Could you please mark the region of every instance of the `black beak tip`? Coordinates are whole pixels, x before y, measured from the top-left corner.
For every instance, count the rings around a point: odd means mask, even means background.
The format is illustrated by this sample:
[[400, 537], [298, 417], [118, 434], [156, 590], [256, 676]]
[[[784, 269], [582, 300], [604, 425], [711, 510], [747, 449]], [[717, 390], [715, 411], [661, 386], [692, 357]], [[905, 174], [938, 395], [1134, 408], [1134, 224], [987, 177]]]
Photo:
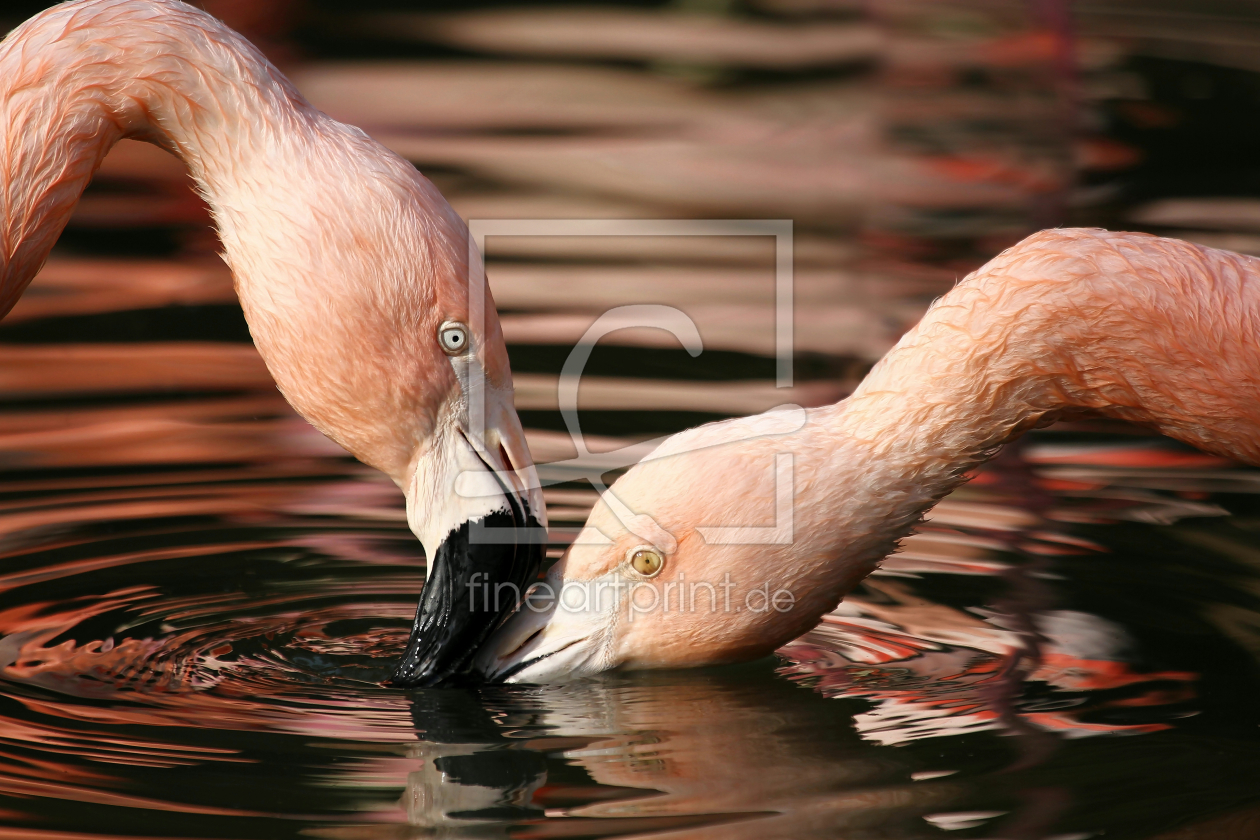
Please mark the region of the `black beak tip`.
[[501, 511], [462, 525], [449, 533], [431, 562], [429, 577], [424, 587], [410, 638], [402, 659], [385, 684], [397, 687], [444, 687], [473, 684], [482, 681], [472, 671], [472, 660], [493, 631], [517, 608], [526, 589], [536, 580], [544, 557], [545, 530], [532, 515], [525, 511], [523, 528], [519, 511]]

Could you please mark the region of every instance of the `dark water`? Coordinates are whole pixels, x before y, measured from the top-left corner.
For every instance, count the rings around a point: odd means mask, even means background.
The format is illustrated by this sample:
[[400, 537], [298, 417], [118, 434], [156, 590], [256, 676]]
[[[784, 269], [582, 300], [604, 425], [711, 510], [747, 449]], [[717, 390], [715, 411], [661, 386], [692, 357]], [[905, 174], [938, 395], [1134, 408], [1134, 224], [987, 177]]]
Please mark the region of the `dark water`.
[[[470, 836], [599, 837], [668, 830], [713, 837], [932, 837], [946, 830], [982, 837], [1254, 837], [1259, 751], [1260, 536], [1256, 535], [1259, 476], [1141, 437], [1049, 431], [992, 467], [944, 504], [930, 525], [821, 627], [771, 660], [705, 671], [611, 675], [573, 685], [403, 692], [379, 687], [404, 641], [422, 578], [421, 561], [390, 485], [334, 455], [277, 452], [220, 463], [30, 467], [15, 463], [4, 473], [0, 595], [0, 813], [12, 836], [395, 837], [432, 830]], [[263, 452], [277, 440], [266, 419], [210, 422], [193, 437], [209, 437], [230, 423]], [[1198, 835], [1160, 832], [1236, 813]], [[160, 403], [168, 409], [212, 405], [204, 399]], [[88, 430], [108, 450], [103, 423]], [[103, 409], [61, 409], [71, 419]]]
[[[111, 155], [54, 258], [0, 332], [0, 838], [514, 837], [911, 838], [1258, 838], [1260, 824], [1260, 475], [1122, 426], [1084, 423], [1035, 432], [941, 504], [919, 534], [817, 629], [768, 660], [723, 669], [610, 675], [571, 685], [404, 692], [378, 686], [403, 647], [424, 575], [396, 487], [325, 441], [285, 406], [254, 352], [200, 207], [169, 158], [127, 143]], [[595, 453], [720, 416], [836, 400], [956, 276], [1039, 223], [1128, 221], [1246, 251], [1260, 242], [1249, 199], [1184, 165], [1199, 138], [1177, 114], [1211, 125], [1255, 79], [1245, 67], [1212, 65], [1203, 33], [1247, 37], [1237, 10], [1187, 21], [1168, 8], [1135, 29], [1120, 2], [1064, 28], [1056, 3], [888, 3], [873, 17], [853, 3], [770, 3], [682, 8], [708, 22], [678, 46], [676, 9], [575, 6], [559, 17], [514, 5], [482, 19], [351, 16], [332, 6], [285, 4], [243, 22], [322, 108], [360, 124], [418, 162], [468, 218], [792, 218], [795, 223], [795, 385], [775, 388], [773, 243], [732, 238], [506, 237], [489, 242], [489, 271], [517, 376], [518, 406], [540, 463], [573, 456], [557, 407], [556, 378], [574, 342], [603, 310], [631, 302], [681, 307], [698, 325], [707, 350], [694, 359], [652, 330], [617, 333], [591, 357], [581, 395], [582, 423]], [[556, 557], [584, 519], [595, 493], [560, 468], [543, 466]], [[1064, 101], [1091, 114], [1088, 155], [1072, 170]], [[1064, 76], [1061, 39], [1080, 38], [1082, 67]]]

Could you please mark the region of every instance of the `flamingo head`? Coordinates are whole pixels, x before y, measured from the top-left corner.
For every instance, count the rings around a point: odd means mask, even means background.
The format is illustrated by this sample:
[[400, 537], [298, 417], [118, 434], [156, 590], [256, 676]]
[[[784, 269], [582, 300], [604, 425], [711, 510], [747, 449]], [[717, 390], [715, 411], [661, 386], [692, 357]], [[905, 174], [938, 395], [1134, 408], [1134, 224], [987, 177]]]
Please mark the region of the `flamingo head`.
[[425, 584], [406, 651], [388, 682], [402, 686], [438, 685], [462, 677], [481, 644], [511, 612], [511, 604], [489, 605], [470, 597], [469, 588], [478, 581], [518, 591], [536, 581], [542, 564], [546, 517], [539, 483], [513, 402], [513, 391], [505, 345], [487, 288], [483, 317], [468, 317], [460, 294], [438, 294], [437, 306], [423, 316], [419, 343], [431, 358], [420, 366], [433, 378], [420, 411], [426, 413], [425, 429], [400, 480], [407, 497], [408, 522], [424, 546], [428, 559]]
[[[426, 581], [406, 650], [388, 682], [404, 686], [433, 685], [461, 678], [479, 646], [510, 612], [470, 601], [465, 591], [473, 579], [522, 589], [538, 579], [546, 519], [537, 477], [515, 407], [507, 349], [478, 253], [465, 225], [428, 180], [355, 129], [337, 128], [351, 152], [337, 176], [296, 183], [280, 207], [302, 206], [302, 190], [309, 190], [310, 226], [296, 232], [280, 222], [234, 227], [224, 237], [254, 338], [284, 395], [305, 417], [358, 458], [388, 474], [406, 495], [408, 524], [426, 549]], [[341, 174], [363, 170], [365, 161], [377, 167], [354, 179]]]
[[388, 682], [402, 686], [436, 685], [461, 677], [479, 646], [510, 613], [512, 605], [492, 606], [470, 597], [470, 587], [479, 582], [520, 591], [535, 581], [542, 565], [546, 518], [538, 480], [513, 402], [513, 392], [504, 357], [501, 377], [487, 363], [487, 353], [477, 351], [478, 337], [458, 318], [446, 318], [432, 327], [451, 374], [427, 438], [422, 441], [405, 476], [408, 522], [424, 546], [427, 556], [426, 579], [407, 649]]
[[796, 504], [797, 492], [812, 485], [820, 464], [803, 448], [809, 437], [784, 432], [805, 422], [800, 409], [711, 424], [676, 435], [627, 472], [602, 495], [574, 544], [480, 652], [475, 666], [488, 679], [510, 682], [559, 682], [609, 669], [677, 668], [746, 660], [765, 655], [811, 628], [862, 575], [835, 571], [834, 557], [843, 553], [843, 523], [833, 530], [810, 521], [815, 513]]

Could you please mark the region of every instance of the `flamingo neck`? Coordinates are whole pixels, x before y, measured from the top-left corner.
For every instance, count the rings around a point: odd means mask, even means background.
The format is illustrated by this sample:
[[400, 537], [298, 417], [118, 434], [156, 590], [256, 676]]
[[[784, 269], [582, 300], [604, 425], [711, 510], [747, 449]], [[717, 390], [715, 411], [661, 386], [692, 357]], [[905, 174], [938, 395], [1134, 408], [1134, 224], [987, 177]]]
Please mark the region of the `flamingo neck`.
[[274, 183], [281, 173], [295, 174], [286, 139], [310, 133], [310, 125], [321, 117], [249, 43], [211, 17], [183, 3], [162, 0], [99, 2], [69, 3], [19, 26], [0, 46], [0, 125], [7, 127], [0, 151], [0, 185], [5, 199], [0, 206], [0, 315], [8, 311], [39, 268], [64, 226], [88, 180], [110, 148], [121, 138], [132, 137], [160, 144], [184, 160], [212, 208], [231, 257], [240, 220], [232, 199], [251, 178]]
[[1037, 424], [1047, 413], [1065, 407], [1055, 373], [1036, 369], [1024, 348], [1003, 341], [992, 347], [966, 338], [966, 331], [940, 317], [943, 307], [938, 307], [872, 370], [850, 398], [831, 408], [828, 427], [846, 441], [845, 449], [857, 449], [871, 482], [883, 488], [905, 486], [907, 499], [920, 498], [929, 505], [961, 483], [969, 471], [993, 455], [1001, 445]]
[[[1039, 422], [1047, 412], [1035, 394], [1021, 388], [1005, 389], [991, 387], [990, 370], [1003, 369], [998, 359], [990, 360], [983, 370], [950, 370], [948, 365], [913, 367], [886, 358], [846, 401], [819, 411], [818, 420], [830, 442], [830, 470], [848, 479], [824, 485], [828, 499], [817, 507], [844, 542], [825, 554], [843, 563], [846, 575], [837, 579], [833, 568], [821, 577], [838, 581], [845, 590], [879, 564], [937, 502], [965, 481], [971, 470], [991, 457], [1001, 445]], [[934, 353], [935, 348], [917, 344], [916, 353]]]
[[458, 312], [466, 289], [467, 228], [438, 192], [413, 166], [355, 129], [317, 112], [253, 46], [209, 15], [178, 0], [76, 0], [42, 13], [13, 31], [0, 46], [0, 314], [10, 309], [44, 262], [92, 174], [112, 145], [124, 136], [154, 142], [184, 159], [214, 218], [254, 342], [283, 394], [303, 416], [355, 455], [405, 484], [412, 456], [432, 433], [435, 396], [449, 392], [453, 376], [423, 328], [439, 299]]
[[1151, 236], [1092, 230], [1045, 230], [1002, 254], [942, 297], [877, 365], [849, 399], [819, 412], [819, 421], [837, 454], [831, 468], [854, 475], [832, 498], [832, 513], [857, 540], [845, 554], [874, 565], [941, 499], [1008, 441], [1063, 414], [1091, 413], [1141, 423], [1207, 451], [1254, 463], [1260, 462], [1260, 346], [1260, 260]]

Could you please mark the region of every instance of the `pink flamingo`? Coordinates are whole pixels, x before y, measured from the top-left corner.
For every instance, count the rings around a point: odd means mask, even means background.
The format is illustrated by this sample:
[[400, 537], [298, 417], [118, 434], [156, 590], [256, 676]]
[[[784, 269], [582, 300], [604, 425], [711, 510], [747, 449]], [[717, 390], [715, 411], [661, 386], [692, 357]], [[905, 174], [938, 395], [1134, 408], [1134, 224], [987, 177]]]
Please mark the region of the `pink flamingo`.
[[[615, 668], [681, 667], [758, 658], [807, 631], [888, 554], [932, 506], [1002, 445], [1030, 429], [1081, 411], [1142, 423], [1209, 452], [1260, 465], [1260, 259], [1141, 234], [1071, 229], [1042, 231], [1006, 251], [944, 295], [878, 364], [847, 400], [807, 412], [797, 432], [782, 411], [710, 424], [676, 434], [617, 481], [597, 504], [575, 543], [547, 577], [548, 591], [526, 604], [482, 649], [477, 666], [489, 677], [506, 681], [547, 682]], [[787, 539], [715, 540], [711, 526], [768, 526]], [[790, 457], [790, 473], [775, 466]]]
[[[76, 0], [41, 13], [11, 33], [0, 48], [0, 316], [8, 312], [44, 262], [91, 176], [115, 141], [127, 137], [153, 142], [183, 159], [210, 206], [254, 341], [283, 394], [306, 419], [361, 460], [387, 473], [406, 494], [409, 523], [429, 556], [428, 579], [406, 653], [391, 680], [403, 684], [429, 683], [459, 672], [505, 611], [488, 612], [461, 595], [474, 569], [490, 580], [521, 585], [536, 578], [542, 546], [524, 539], [495, 543], [469, 538], [475, 528], [545, 524], [542, 499], [517, 415], [506, 351], [488, 288], [483, 319], [470, 307], [468, 229], [433, 185], [409, 164], [353, 127], [336, 122], [311, 106], [251, 44], [207, 14], [175, 0]], [[468, 418], [474, 390], [484, 391], [484, 434]], [[481, 496], [456, 493], [455, 478], [471, 472]]]

